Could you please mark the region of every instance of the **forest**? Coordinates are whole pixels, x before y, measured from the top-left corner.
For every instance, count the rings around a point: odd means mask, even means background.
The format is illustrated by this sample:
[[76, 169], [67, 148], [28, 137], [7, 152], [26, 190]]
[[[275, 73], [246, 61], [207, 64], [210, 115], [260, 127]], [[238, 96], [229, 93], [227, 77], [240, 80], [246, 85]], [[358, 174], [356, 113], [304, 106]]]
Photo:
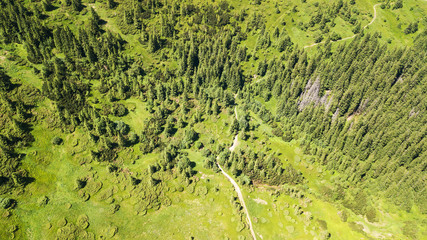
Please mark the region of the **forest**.
[[259, 0], [0, 0], [0, 209], [0, 239], [401, 239], [424, 239], [427, 234], [427, 21], [427, 2], [419, 0], [293, 0], [289, 1]]

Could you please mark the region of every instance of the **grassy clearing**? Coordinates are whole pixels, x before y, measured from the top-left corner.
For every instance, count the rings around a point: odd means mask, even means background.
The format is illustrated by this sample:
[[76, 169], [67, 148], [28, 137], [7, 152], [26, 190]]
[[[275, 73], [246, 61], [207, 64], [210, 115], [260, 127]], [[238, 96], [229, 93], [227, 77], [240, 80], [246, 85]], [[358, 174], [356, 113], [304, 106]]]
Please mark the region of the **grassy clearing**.
[[[423, 19], [427, 11], [427, 3], [424, 1], [417, 1], [409, 0], [404, 2], [403, 8], [394, 10], [377, 8], [377, 20], [373, 24], [368, 27], [368, 32], [380, 32], [384, 42], [391, 42], [391, 45], [396, 46], [410, 46], [413, 42], [414, 38], [417, 34], [413, 34], [405, 35], [403, 32], [409, 23], [419, 22], [419, 32], [427, 26], [424, 26], [425, 22]], [[399, 24], [401, 25], [399, 28]]]
[[[66, 137], [59, 132], [50, 132], [42, 135], [43, 128], [35, 128], [33, 134], [37, 136], [35, 145], [27, 150], [28, 154], [23, 164], [33, 175], [36, 181], [30, 184], [26, 190], [34, 195], [23, 195], [15, 213], [21, 216], [21, 224], [26, 230], [26, 235], [30, 239], [50, 239], [54, 237], [63, 217], [70, 223], [75, 223], [79, 215], [86, 214], [89, 218], [90, 225], [87, 231], [93, 232], [97, 235], [106, 235], [111, 227], [115, 227], [119, 229], [114, 239], [153, 239], [166, 237], [170, 239], [182, 239], [192, 236], [203, 239], [221, 239], [227, 237], [234, 240], [242, 236], [249, 237], [249, 230], [242, 230], [239, 224], [240, 220], [230, 202], [230, 196], [233, 196], [234, 191], [231, 185], [224, 177], [202, 167], [203, 160], [199, 152], [189, 151], [189, 158], [196, 163], [195, 169], [200, 180], [195, 187], [194, 193], [189, 189], [181, 193], [173, 189], [169, 195], [172, 203], [171, 207], [162, 207], [157, 211], [150, 212], [144, 216], [135, 216], [132, 199], [127, 199], [123, 183], [119, 183], [117, 192], [114, 196], [114, 202], [120, 204], [120, 210], [113, 215], [109, 213], [110, 203], [103, 201], [99, 201], [99, 195], [104, 189], [108, 189], [116, 185], [108, 172], [105, 164], [94, 163], [81, 166], [79, 162], [84, 157], [78, 152], [85, 147], [85, 137], [78, 132], [74, 136], [64, 139], [64, 145], [54, 147], [50, 142], [54, 136]], [[79, 198], [74, 188], [74, 179], [87, 175], [103, 182], [101, 192], [92, 196], [90, 200], [86, 202]], [[141, 157], [133, 163], [123, 162], [123, 168], [132, 173], [137, 173], [142, 169], [146, 169], [148, 164], [154, 162], [158, 154], [149, 154]], [[38, 199], [46, 195], [50, 199], [48, 204], [42, 207], [38, 207]], [[168, 183], [171, 189], [177, 186], [174, 180]], [[78, 147], [72, 147], [77, 139], [80, 141]], [[200, 189], [207, 189], [207, 194], [199, 193]], [[130, 159], [129, 155], [123, 155], [123, 158]], [[75, 156], [71, 156], [70, 152], [75, 152]], [[107, 221], [105, 217], [106, 213], [109, 217]], [[173, 221], [180, 224], [171, 224]]]
[[[92, 148], [87, 137], [82, 131], [78, 130], [73, 135], [67, 135], [58, 131], [46, 131], [48, 120], [42, 125], [36, 126], [32, 132], [36, 139], [32, 147], [23, 150], [27, 155], [23, 162], [23, 167], [29, 171], [36, 180], [27, 186], [26, 192], [17, 199], [20, 203], [16, 210], [16, 214], [20, 216], [19, 224], [26, 232], [19, 231], [17, 237], [21, 233], [29, 239], [54, 239], [65, 218], [68, 226], [73, 226], [78, 221], [78, 217], [85, 213], [88, 217], [90, 224], [86, 230], [88, 234], [92, 233], [98, 236], [109, 236], [117, 226], [118, 232], [114, 234], [114, 239], [153, 239], [165, 237], [171, 239], [182, 239], [192, 236], [203, 239], [236, 239], [250, 236], [249, 230], [242, 229], [240, 218], [232, 207], [230, 200], [234, 193], [234, 189], [223, 176], [203, 168], [203, 159], [199, 152], [188, 151], [188, 156], [195, 164], [198, 181], [193, 190], [177, 191], [180, 182], [172, 180], [167, 183], [170, 189], [169, 197], [172, 203], [170, 207], [162, 207], [156, 211], [149, 211], [147, 215], [135, 215], [134, 202], [128, 195], [126, 188], [128, 184], [121, 181], [117, 183], [107, 170], [107, 164], [94, 162], [90, 163], [88, 150]], [[160, 154], [156, 153], [141, 155], [137, 144], [132, 148], [119, 153], [117, 163], [122, 165], [124, 170], [137, 176], [139, 172], [157, 160]], [[100, 181], [103, 185], [100, 192], [92, 195], [87, 203], [82, 200], [75, 189], [75, 180], [83, 176], [88, 176], [96, 181]], [[135, 106], [135, 110], [130, 112], [123, 120], [131, 125], [132, 129], [138, 129], [142, 122], [141, 116], [145, 114], [144, 104], [135, 99], [129, 99], [125, 104]], [[212, 127], [221, 125], [228, 121], [230, 116], [222, 113], [218, 120], [214, 119], [209, 123]], [[113, 199], [106, 201], [100, 200], [103, 190], [116, 189]], [[64, 139], [64, 144], [57, 146], [52, 145], [51, 141], [56, 135]], [[111, 206], [111, 201], [120, 205], [120, 210], [114, 214], [109, 213]], [[49, 198], [48, 205], [40, 206], [39, 201], [45, 196]], [[40, 108], [49, 109], [53, 108], [49, 100], [45, 102]], [[227, 136], [222, 129], [218, 129], [217, 134], [225, 140]], [[180, 224], [171, 224], [173, 221]], [[203, 189], [208, 190], [205, 194]]]

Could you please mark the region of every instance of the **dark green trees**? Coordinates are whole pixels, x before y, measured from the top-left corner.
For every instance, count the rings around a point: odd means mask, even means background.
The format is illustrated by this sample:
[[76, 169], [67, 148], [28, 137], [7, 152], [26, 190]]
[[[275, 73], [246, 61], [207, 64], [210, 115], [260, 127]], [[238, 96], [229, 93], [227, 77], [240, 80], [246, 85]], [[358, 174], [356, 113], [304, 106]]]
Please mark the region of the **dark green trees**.
[[402, 0], [398, 0], [394, 3], [393, 8], [394, 9], [398, 9], [403, 7], [403, 1]]
[[71, 0], [71, 5], [74, 11], [81, 11], [83, 7], [81, 0]]
[[295, 184], [302, 183], [303, 179], [302, 174], [289, 165], [283, 168], [279, 159], [273, 155], [266, 156], [263, 152], [258, 153], [258, 154], [250, 150], [245, 151], [240, 151], [236, 153], [232, 153], [231, 155], [225, 154], [220, 155], [219, 163], [229, 169], [236, 178], [240, 176], [244, 179], [247, 179], [260, 182], [272, 185], [279, 185], [287, 183], [290, 184]]
[[161, 45], [160, 41], [160, 37], [159, 36], [155, 30], [153, 30], [149, 37], [149, 44], [148, 42], [149, 51], [153, 53], [160, 49]]
[[110, 9], [112, 9], [116, 7], [116, 2], [113, 0], [107, 0], [107, 7]]
[[95, 8], [90, 8], [90, 15], [89, 19], [88, 26], [90, 30], [90, 32], [92, 32], [96, 34], [100, 31], [100, 25], [99, 27], [100, 18], [99, 16], [94, 9]]

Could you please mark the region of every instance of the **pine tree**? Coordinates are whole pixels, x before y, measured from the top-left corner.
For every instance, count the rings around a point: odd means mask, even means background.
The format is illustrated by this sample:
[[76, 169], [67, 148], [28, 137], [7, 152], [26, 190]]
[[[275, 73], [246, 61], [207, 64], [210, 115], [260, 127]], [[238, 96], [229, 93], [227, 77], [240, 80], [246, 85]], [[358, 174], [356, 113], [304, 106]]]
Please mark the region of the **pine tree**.
[[149, 44], [148, 42], [149, 51], [153, 53], [160, 49], [160, 43], [159, 38], [156, 32], [153, 30], [149, 37]]
[[212, 106], [212, 112], [214, 115], [218, 115], [220, 112], [220, 108], [218, 104], [218, 101], [214, 101], [213, 105]]
[[116, 4], [114, 1], [115, 0], [107, 0], [107, 6], [110, 10], [111, 9], [115, 8]]
[[78, 12], [82, 10], [83, 6], [81, 2], [81, 0], [72, 0], [72, 4], [71, 4], [74, 11], [78, 11]]
[[235, 134], [237, 133], [239, 129], [239, 125], [238, 121], [234, 118], [232, 123], [230, 127], [230, 134], [234, 135]]

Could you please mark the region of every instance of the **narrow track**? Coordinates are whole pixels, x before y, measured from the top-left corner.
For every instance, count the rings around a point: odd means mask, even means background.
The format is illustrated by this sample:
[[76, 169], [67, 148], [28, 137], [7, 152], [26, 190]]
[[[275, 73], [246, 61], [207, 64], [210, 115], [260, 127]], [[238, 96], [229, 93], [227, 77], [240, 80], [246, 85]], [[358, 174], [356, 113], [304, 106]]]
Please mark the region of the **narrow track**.
[[[243, 195], [239, 186], [235, 180], [223, 170], [217, 160], [217, 164], [223, 175], [231, 182], [234, 187], [245, 213], [247, 218], [248, 226], [249, 224], [249, 229], [254, 240], [256, 240], [256, 236], [254, 231], [248, 209], [247, 208], [244, 199]], [[233, 143], [233, 145], [229, 148], [232, 153], [238, 144], [238, 134], [236, 134]], [[235, 113], [236, 121], [238, 118], [237, 114], [237, 110], [235, 107]], [[218, 156], [217, 159], [218, 161]]]
[[[365, 29], [375, 21], [377, 16], [376, 6], [379, 6], [380, 4], [380, 3], [373, 5], [374, 14], [373, 19], [368, 24], [363, 27], [363, 29]], [[339, 39], [341, 40], [331, 41], [332, 42], [338, 42], [343, 41], [354, 38], [354, 37], [358, 35], [356, 34], [353, 35], [345, 38]], [[321, 41], [323, 42], [315, 43], [314, 43], [310, 45], [304, 46], [304, 48], [310, 48], [316, 46], [316, 45], [325, 43], [325, 41]]]

